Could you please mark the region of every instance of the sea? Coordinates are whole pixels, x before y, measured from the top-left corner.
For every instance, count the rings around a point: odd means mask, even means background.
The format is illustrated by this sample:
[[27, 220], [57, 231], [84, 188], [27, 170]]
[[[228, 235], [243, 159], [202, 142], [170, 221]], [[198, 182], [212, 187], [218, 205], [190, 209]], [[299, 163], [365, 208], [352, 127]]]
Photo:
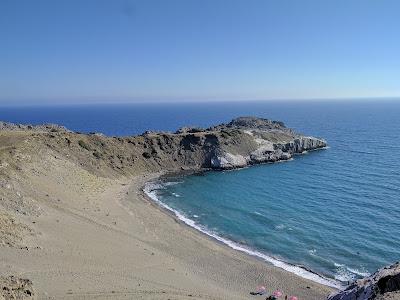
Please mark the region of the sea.
[[400, 260], [400, 99], [369, 99], [363, 100], [206, 102], [200, 103], [155, 103], [76, 105], [0, 107], [0, 120], [21, 123], [39, 124], [44, 123], [56, 123], [78, 132], [99, 132], [112, 136], [128, 136], [142, 133], [147, 130], [174, 131], [183, 126], [195, 126], [206, 127], [229, 121], [237, 116], [256, 116], [281, 121], [298, 132], [327, 139], [328, 148], [295, 156], [293, 160], [281, 163], [267, 164], [231, 171], [218, 172], [214, 171], [185, 176], [168, 177], [148, 184], [145, 190], [157, 203], [173, 213], [185, 223], [221, 243], [259, 258], [261, 263], [270, 263], [304, 277], [332, 286], [338, 286], [373, 273], [379, 268]]

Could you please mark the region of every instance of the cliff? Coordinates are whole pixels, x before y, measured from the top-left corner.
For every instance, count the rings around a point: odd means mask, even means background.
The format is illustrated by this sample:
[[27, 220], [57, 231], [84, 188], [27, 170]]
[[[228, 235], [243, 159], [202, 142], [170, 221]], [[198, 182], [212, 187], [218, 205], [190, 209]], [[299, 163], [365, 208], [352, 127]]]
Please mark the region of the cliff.
[[356, 281], [344, 290], [328, 297], [328, 300], [370, 300], [375, 299], [379, 300], [388, 299], [400, 299], [400, 263], [398, 262], [390, 266], [381, 269], [369, 277], [364, 278]]

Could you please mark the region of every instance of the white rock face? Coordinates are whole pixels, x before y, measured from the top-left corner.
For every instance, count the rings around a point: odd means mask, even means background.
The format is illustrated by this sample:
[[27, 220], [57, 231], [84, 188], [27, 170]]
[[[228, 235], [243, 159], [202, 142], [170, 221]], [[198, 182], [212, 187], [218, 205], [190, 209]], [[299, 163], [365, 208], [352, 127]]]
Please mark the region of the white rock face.
[[306, 151], [318, 149], [326, 146], [326, 141], [312, 137], [299, 136], [286, 143], [274, 143], [268, 140], [260, 138], [253, 138], [257, 145], [258, 143], [258, 148], [249, 154], [237, 155], [227, 152], [215, 156], [211, 158], [211, 168], [218, 169], [227, 169], [240, 168], [249, 165], [271, 162], [274, 162], [288, 160], [292, 158], [294, 154], [302, 153]]
[[284, 145], [283, 144], [281, 149], [288, 152], [289, 151], [295, 153], [301, 153], [305, 151], [317, 149], [326, 146], [326, 141], [312, 137], [301, 137], [293, 140]]
[[274, 144], [271, 142], [267, 140], [259, 138], [257, 138], [256, 137], [255, 142], [264, 148], [265, 150], [270, 151], [274, 151]]
[[239, 168], [247, 166], [248, 162], [246, 158], [244, 156], [240, 155], [236, 155], [229, 153], [225, 153], [222, 155], [216, 156], [212, 158], [211, 159], [211, 164], [212, 168], [221, 169], [226, 169]]
[[285, 152], [280, 149], [273, 150], [271, 151], [269, 147], [261, 147], [251, 153], [250, 158], [251, 163], [273, 162], [274, 162], [282, 160], [287, 160], [291, 158], [292, 154], [289, 152]]
[[243, 132], [251, 136], [253, 136], [254, 135], [252, 131], [248, 130], [243, 130]]

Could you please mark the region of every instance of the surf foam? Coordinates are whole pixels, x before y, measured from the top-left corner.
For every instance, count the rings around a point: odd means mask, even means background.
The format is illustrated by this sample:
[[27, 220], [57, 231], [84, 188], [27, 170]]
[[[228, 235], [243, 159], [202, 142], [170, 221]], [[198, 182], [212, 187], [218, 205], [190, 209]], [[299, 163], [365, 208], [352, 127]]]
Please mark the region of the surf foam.
[[162, 202], [157, 196], [157, 190], [165, 188], [162, 184], [154, 182], [148, 182], [145, 186], [143, 190], [146, 195], [159, 205], [164, 208], [173, 213], [176, 217], [187, 225], [211, 237], [235, 250], [260, 258], [268, 262], [277, 267], [302, 277], [324, 285], [340, 289], [344, 287], [342, 284], [336, 280], [330, 279], [299, 266], [290, 264], [255, 250], [250, 249], [244, 246], [220, 236], [200, 225], [177, 210]]

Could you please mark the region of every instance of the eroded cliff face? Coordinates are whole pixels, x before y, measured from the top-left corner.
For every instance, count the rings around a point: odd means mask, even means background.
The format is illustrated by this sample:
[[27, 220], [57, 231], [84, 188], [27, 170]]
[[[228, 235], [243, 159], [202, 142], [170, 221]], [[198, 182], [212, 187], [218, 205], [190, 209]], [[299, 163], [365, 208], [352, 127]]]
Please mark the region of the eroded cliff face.
[[388, 299], [400, 299], [400, 264], [398, 261], [397, 263], [379, 270], [371, 276], [356, 281], [344, 290], [328, 297], [328, 300], [364, 300], [381, 299], [379, 300]]

